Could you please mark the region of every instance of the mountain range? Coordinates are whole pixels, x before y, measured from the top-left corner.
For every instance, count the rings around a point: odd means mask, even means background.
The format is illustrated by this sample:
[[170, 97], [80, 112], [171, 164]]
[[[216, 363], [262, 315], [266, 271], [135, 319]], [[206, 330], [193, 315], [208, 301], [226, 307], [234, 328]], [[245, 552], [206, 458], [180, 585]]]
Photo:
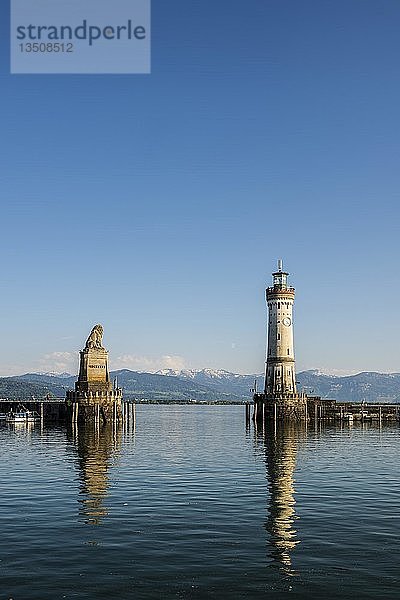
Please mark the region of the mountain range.
[[[241, 402], [251, 400], [256, 380], [258, 390], [262, 390], [264, 377], [258, 374], [248, 375], [235, 374], [224, 370], [215, 370], [209, 369], [176, 371], [168, 369], [152, 373], [138, 372], [125, 369], [111, 372], [111, 377], [118, 380], [118, 385], [123, 388], [125, 398], [148, 402]], [[342, 377], [327, 375], [315, 370], [310, 370], [297, 373], [298, 389], [310, 394], [336, 400], [358, 402], [400, 402], [400, 373], [387, 374], [372, 372], [365, 372], [354, 375]], [[42, 398], [48, 395], [64, 398], [67, 389], [73, 389], [77, 377], [66, 373], [29, 373], [18, 376], [0, 378], [0, 398], [5, 398], [26, 400], [32, 397]]]

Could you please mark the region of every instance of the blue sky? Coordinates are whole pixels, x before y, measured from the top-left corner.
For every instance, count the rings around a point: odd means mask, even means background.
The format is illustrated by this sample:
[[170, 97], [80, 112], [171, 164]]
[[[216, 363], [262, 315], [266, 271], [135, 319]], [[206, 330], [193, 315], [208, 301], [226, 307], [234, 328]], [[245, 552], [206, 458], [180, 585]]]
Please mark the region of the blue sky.
[[9, 75], [8, 12], [5, 2], [1, 7], [0, 103], [1, 249], [0, 374], [71, 369], [93, 323], [103, 323], [112, 366], [154, 370], [160, 367], [224, 368], [236, 372], [262, 372], [264, 363], [265, 331], [264, 289], [279, 257], [283, 258], [296, 290], [295, 334], [297, 369], [320, 368], [333, 372], [400, 371], [398, 310], [399, 284], [399, 209], [400, 3], [396, 0], [290, 0], [152, 1], [152, 75]]

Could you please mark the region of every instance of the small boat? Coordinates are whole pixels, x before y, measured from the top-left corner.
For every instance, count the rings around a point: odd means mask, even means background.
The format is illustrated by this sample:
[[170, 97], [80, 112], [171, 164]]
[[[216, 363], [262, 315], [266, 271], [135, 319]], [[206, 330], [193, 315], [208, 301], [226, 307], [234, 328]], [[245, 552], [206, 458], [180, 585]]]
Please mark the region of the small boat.
[[26, 409], [26, 408], [22, 406], [16, 411], [11, 411], [6, 414], [5, 417], [6, 422], [11, 423], [28, 423], [34, 422], [40, 420], [40, 415], [35, 411], [30, 411]]
[[17, 423], [21, 422], [25, 422], [27, 419], [26, 411], [22, 411], [14, 412], [10, 411], [12, 412], [7, 413], [6, 418], [6, 422]]
[[5, 414], [7, 413], [0, 413], [0, 421], [3, 420], [5, 420], [7, 415]]

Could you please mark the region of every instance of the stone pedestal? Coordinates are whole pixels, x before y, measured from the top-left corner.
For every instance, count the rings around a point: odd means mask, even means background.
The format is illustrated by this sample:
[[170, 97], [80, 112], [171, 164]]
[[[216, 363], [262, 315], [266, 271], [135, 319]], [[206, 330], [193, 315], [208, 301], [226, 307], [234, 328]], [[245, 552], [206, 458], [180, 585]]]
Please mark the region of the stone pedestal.
[[110, 379], [108, 364], [108, 352], [102, 345], [103, 329], [101, 325], [96, 325], [89, 336], [85, 347], [80, 353], [80, 367], [78, 380], [75, 384], [75, 390], [67, 392], [66, 402], [73, 422], [84, 422], [92, 420], [105, 422], [122, 421], [122, 388], [114, 387]]

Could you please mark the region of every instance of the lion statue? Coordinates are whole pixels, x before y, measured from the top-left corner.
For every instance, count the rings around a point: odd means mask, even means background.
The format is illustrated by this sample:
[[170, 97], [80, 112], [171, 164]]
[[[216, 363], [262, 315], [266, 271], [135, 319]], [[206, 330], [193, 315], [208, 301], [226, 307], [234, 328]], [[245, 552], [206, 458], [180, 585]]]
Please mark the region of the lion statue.
[[86, 348], [103, 348], [102, 343], [103, 332], [103, 328], [102, 325], [98, 324], [93, 327], [93, 328], [86, 342]]

